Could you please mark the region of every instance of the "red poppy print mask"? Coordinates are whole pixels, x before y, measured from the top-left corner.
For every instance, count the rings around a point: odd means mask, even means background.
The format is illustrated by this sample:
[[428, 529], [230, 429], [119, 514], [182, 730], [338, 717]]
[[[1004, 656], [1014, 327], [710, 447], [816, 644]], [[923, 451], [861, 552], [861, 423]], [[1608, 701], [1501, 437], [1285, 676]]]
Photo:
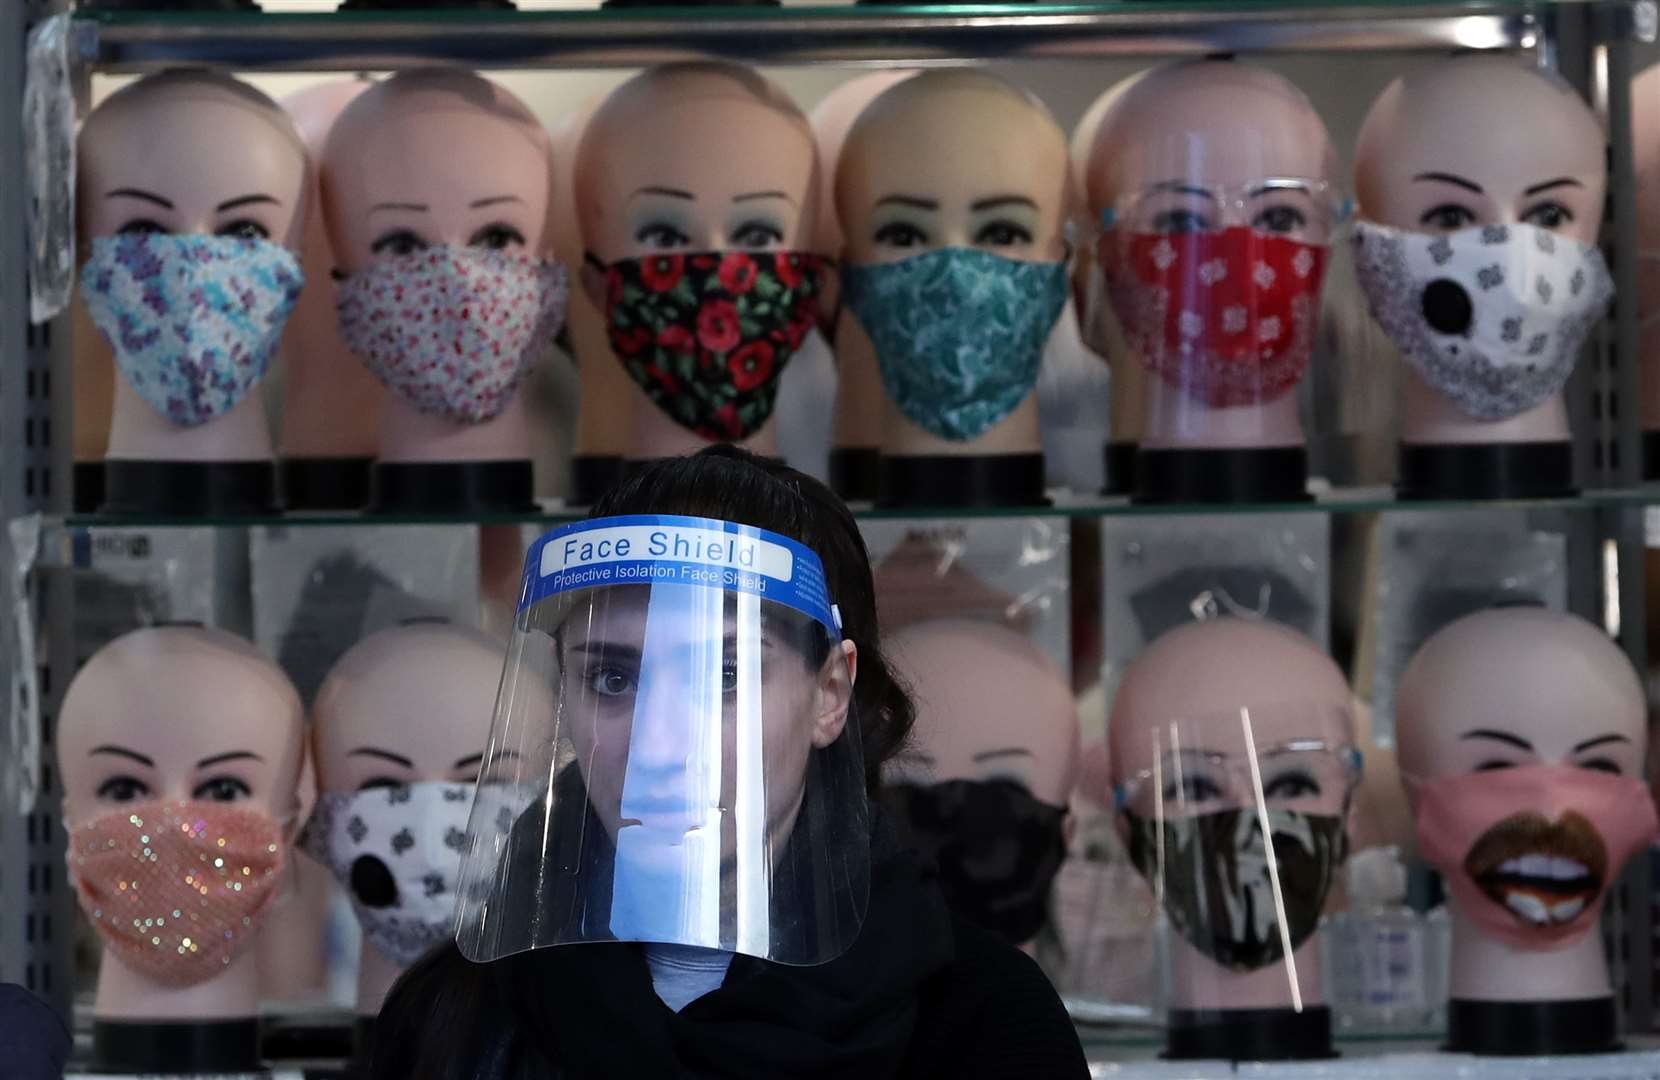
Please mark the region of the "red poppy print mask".
[[1145, 365], [1167, 383], [1210, 408], [1235, 407], [1273, 401], [1296, 386], [1311, 359], [1328, 249], [1242, 226], [1202, 232], [1158, 234], [1104, 232], [1097, 251], [1111, 301], [1131, 347], [1140, 354]]
[[605, 267], [607, 282], [606, 308], [609, 342], [618, 359], [652, 402], [677, 423], [710, 441], [742, 440], [761, 428], [773, 412], [781, 372], [817, 321], [816, 300], [825, 259], [809, 253], [727, 251], [686, 254], [665, 254], [619, 260]]

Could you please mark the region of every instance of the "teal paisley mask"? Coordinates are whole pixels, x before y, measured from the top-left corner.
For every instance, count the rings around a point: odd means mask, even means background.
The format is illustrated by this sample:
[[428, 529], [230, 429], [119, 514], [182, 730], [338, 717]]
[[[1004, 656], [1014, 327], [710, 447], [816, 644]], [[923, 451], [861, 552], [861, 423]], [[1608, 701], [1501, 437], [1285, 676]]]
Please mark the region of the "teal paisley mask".
[[1024, 262], [969, 248], [945, 248], [896, 262], [843, 267], [843, 299], [872, 341], [887, 394], [908, 419], [941, 438], [956, 441], [974, 440], [1011, 413], [1034, 390], [1045, 344], [1063, 308], [1068, 289], [1067, 262]]

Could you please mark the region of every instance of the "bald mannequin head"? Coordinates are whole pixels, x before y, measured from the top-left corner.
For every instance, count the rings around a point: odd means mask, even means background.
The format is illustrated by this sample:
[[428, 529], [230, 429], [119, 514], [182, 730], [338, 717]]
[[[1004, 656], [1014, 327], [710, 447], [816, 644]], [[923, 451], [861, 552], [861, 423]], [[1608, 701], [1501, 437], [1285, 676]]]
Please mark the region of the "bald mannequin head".
[[576, 205], [585, 248], [605, 263], [667, 250], [802, 249], [808, 245], [816, 219], [820, 181], [816, 145], [804, 114], [782, 90], [748, 67], [721, 62], [698, 62], [650, 68], [622, 85], [601, 103], [583, 130], [575, 169]]
[[878, 96], [855, 120], [837, 164], [836, 203], [845, 234], [848, 260], [855, 264], [896, 261], [942, 247], [974, 247], [1017, 260], [1054, 261], [1065, 257], [1064, 227], [1071, 188], [1065, 135], [1039, 99], [1004, 79], [976, 70], [927, 71], [897, 84]]
[[491, 246], [544, 257], [552, 247], [547, 223], [553, 184], [550, 139], [528, 107], [503, 88], [473, 73], [457, 69], [435, 68], [402, 72], [374, 85], [355, 99], [331, 129], [323, 156], [321, 182], [327, 228], [343, 271], [351, 272], [383, 255], [407, 250], [407, 236], [428, 244]]
[[1448, 232], [1477, 225], [1522, 221], [1563, 232], [1586, 244], [1596, 240], [1605, 186], [1605, 142], [1595, 115], [1566, 82], [1520, 59], [1470, 55], [1429, 64], [1393, 82], [1376, 101], [1363, 124], [1357, 144], [1355, 189], [1361, 216], [1380, 224], [1422, 232]]
[[163, 72], [140, 79], [113, 94], [89, 114], [78, 137], [78, 217], [83, 241], [141, 226], [171, 233], [220, 234], [256, 237], [299, 249], [309, 180], [306, 146], [284, 109], [249, 85], [221, 73], [195, 69]]
[[1247, 186], [1270, 176], [1336, 181], [1337, 160], [1324, 124], [1304, 94], [1282, 76], [1262, 68], [1229, 60], [1198, 60], [1161, 67], [1117, 88], [1103, 111], [1091, 143], [1085, 171], [1086, 196], [1094, 219], [1124, 197], [1161, 182], [1174, 181], [1214, 188]]
[[[827, 177], [834, 177], [843, 145], [852, 126], [864, 109], [886, 90], [912, 76], [916, 72], [901, 70], [875, 72], [853, 78], [841, 84], [824, 97], [810, 113], [810, 122], [816, 138], [822, 167]], [[838, 258], [844, 242], [833, 197], [820, 199], [820, 210], [815, 235], [816, 251]]]

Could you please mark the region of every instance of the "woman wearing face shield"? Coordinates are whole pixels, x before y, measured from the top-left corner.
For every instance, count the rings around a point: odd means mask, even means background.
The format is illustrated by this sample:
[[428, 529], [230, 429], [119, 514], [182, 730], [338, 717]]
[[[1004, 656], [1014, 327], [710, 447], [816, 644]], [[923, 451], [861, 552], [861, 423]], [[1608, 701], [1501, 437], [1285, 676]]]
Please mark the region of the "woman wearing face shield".
[[379, 1018], [365, 1072], [378, 1080], [684, 1077], [1083, 1077], [1089, 1074], [1076, 1036], [1055, 993], [1032, 960], [989, 933], [952, 918], [933, 880], [871, 800], [883, 764], [905, 744], [914, 708], [882, 657], [868, 556], [852, 515], [825, 486], [783, 465], [723, 446], [649, 465], [602, 500], [589, 520], [552, 531], [533, 547], [464, 855], [456, 941], [425, 956], [395, 986]]

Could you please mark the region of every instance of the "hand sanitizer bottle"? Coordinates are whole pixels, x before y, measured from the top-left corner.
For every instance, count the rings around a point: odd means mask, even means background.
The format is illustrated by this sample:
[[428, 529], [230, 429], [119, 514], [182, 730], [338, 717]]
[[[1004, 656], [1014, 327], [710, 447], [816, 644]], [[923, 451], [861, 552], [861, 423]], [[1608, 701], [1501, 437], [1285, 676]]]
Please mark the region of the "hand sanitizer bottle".
[[1347, 872], [1350, 909], [1330, 918], [1325, 935], [1326, 983], [1339, 1034], [1425, 1034], [1437, 1029], [1445, 1009], [1449, 929], [1444, 911], [1421, 915], [1406, 905], [1407, 877], [1396, 847], [1363, 849], [1348, 860]]

